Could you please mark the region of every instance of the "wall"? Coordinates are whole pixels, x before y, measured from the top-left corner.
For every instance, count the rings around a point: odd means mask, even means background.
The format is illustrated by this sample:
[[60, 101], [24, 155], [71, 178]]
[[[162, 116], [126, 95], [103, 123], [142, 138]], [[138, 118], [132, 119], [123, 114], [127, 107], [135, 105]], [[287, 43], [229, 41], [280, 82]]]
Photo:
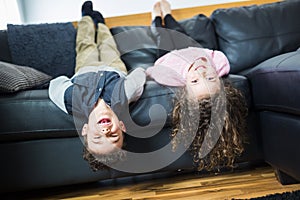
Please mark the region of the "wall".
[[6, 24], [9, 23], [17, 24], [20, 23], [21, 19], [20, 20], [20, 15], [18, 15], [19, 12], [17, 2], [12, 0], [0, 0], [0, 30], [6, 29]]

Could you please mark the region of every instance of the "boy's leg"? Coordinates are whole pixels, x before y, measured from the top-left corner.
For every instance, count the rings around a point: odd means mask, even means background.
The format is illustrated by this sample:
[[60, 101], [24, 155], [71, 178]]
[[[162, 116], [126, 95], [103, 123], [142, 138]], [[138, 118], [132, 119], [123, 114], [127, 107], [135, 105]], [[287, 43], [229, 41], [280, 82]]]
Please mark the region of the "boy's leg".
[[95, 30], [93, 21], [91, 17], [89, 16], [83, 16], [81, 20], [79, 21], [78, 26], [76, 40], [76, 65], [75, 72], [76, 72], [81, 68], [87, 66], [99, 66], [99, 56], [96, 43], [95, 42]]
[[120, 53], [118, 49], [114, 39], [109, 29], [106, 25], [102, 23], [98, 23], [97, 42], [100, 59], [101, 62], [108, 66], [110, 66], [119, 69], [119, 70], [125, 72], [127, 75], [127, 70], [125, 65], [123, 61], [122, 61], [120, 57]]

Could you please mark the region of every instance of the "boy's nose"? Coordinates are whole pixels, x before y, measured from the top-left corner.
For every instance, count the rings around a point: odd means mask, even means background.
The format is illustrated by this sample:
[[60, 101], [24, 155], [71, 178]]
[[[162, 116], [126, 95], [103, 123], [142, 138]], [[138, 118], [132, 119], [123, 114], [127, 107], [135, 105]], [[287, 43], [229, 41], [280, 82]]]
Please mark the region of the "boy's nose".
[[104, 127], [101, 129], [101, 133], [104, 135], [106, 135], [110, 133], [110, 128], [106, 127]]

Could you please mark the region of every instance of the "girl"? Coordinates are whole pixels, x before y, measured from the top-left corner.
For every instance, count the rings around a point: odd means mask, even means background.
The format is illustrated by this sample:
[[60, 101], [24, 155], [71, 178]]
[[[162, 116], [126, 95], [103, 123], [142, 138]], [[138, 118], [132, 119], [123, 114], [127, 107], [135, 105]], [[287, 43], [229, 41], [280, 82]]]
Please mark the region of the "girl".
[[[243, 151], [243, 133], [245, 130], [245, 121], [247, 113], [247, 108], [244, 97], [240, 91], [234, 88], [228, 80], [224, 77], [229, 73], [230, 65], [225, 55], [221, 52], [202, 48], [190, 47], [186, 46], [176, 38], [176, 34], [185, 32], [178, 22], [172, 17], [170, 4], [165, 0], [161, 0], [154, 5], [152, 15], [153, 20], [152, 25], [152, 32], [160, 48], [157, 53], [163, 56], [156, 61], [154, 65], [146, 70], [147, 75], [162, 85], [171, 86], [178, 88], [176, 93], [175, 104], [173, 112], [173, 123], [172, 142], [174, 151], [180, 145], [189, 146], [191, 151], [196, 168], [199, 170], [205, 169], [210, 170], [223, 166], [233, 166], [235, 160]], [[164, 50], [164, 49], [181, 48], [180, 50], [166, 51]]]

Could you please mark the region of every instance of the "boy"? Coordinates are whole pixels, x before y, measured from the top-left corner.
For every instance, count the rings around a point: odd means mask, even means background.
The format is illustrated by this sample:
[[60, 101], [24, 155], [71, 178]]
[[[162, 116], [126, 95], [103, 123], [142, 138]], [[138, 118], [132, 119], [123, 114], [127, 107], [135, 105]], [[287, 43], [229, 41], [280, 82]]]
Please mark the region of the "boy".
[[[146, 78], [145, 72], [142, 68], [138, 68], [128, 75], [125, 65], [122, 61], [114, 40], [100, 12], [93, 10], [93, 6], [91, 1], [86, 1], [82, 6], [82, 18], [78, 25], [76, 44], [76, 62], [75, 75], [71, 78], [64, 76], [58, 77], [50, 82], [49, 91], [49, 97], [59, 108], [68, 114], [73, 115], [75, 123], [77, 129], [81, 129], [81, 134], [84, 140], [84, 159], [88, 161], [92, 169], [95, 171], [104, 166], [117, 161], [123, 159], [125, 152], [121, 149], [123, 145], [123, 134], [126, 130], [126, 126], [119, 117], [123, 107], [128, 107], [128, 104], [136, 100], [141, 96]], [[95, 43], [95, 26], [97, 30], [97, 37]]]

